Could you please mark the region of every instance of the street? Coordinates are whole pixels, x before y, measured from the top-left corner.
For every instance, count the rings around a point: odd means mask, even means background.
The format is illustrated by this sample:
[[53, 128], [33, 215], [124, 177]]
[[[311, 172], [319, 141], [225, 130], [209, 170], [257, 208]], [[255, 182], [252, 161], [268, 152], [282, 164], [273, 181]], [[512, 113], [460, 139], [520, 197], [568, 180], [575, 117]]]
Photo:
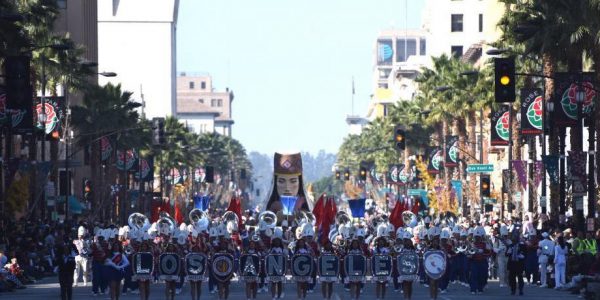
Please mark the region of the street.
[[[569, 292], [526, 286], [524, 290], [524, 296], [510, 296], [509, 288], [500, 288], [497, 281], [491, 281], [486, 291], [480, 295], [471, 295], [466, 287], [450, 284], [448, 293], [439, 295], [439, 299], [444, 300], [475, 299], [503, 299], [507, 297], [512, 298], [539, 299], [550, 300], [557, 299], [578, 299], [577, 295], [573, 295]], [[19, 300], [40, 299], [58, 299], [60, 292], [56, 278], [47, 278], [23, 290], [19, 290], [11, 294], [4, 293], [0, 295], [4, 297], [11, 296]], [[73, 299], [110, 299], [108, 295], [94, 297], [91, 293], [91, 286], [74, 288]], [[239, 282], [234, 282], [231, 287], [230, 299], [246, 299], [243, 286]], [[164, 284], [152, 284], [150, 299], [164, 299]], [[415, 285], [413, 299], [429, 299], [428, 289], [420, 285]], [[375, 299], [375, 284], [367, 283], [361, 298], [366, 299]], [[333, 299], [339, 300], [349, 297], [349, 292], [344, 291], [341, 284], [336, 284]], [[285, 287], [285, 299], [296, 299], [295, 284], [290, 282]], [[218, 299], [217, 294], [208, 294], [207, 284], [203, 284], [201, 299]], [[321, 299], [320, 286], [316, 287], [314, 293], [306, 295], [308, 300]], [[189, 285], [185, 284], [181, 294], [175, 298], [184, 299], [190, 298]], [[400, 291], [396, 292], [392, 289], [388, 289], [387, 299], [401, 299]], [[121, 297], [121, 299], [139, 299], [139, 295], [128, 294]], [[257, 299], [271, 299], [270, 294], [262, 293], [257, 295]]]

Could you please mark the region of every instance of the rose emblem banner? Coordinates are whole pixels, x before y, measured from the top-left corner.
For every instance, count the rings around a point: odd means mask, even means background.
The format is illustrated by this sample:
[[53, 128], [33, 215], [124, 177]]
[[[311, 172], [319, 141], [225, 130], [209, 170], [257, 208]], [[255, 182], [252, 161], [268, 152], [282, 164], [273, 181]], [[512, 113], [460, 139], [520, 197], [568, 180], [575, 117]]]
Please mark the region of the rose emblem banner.
[[154, 157], [150, 156], [152, 157], [145, 158], [141, 158], [137, 161], [139, 161], [139, 166], [138, 164], [139, 169], [137, 170], [135, 175], [136, 179], [144, 181], [152, 181], [154, 178]]
[[116, 165], [117, 169], [122, 171], [125, 170], [131, 170], [133, 166], [136, 166], [138, 162], [138, 155], [134, 148], [126, 151], [123, 151], [117, 150], [117, 158]]
[[492, 110], [491, 125], [491, 130], [490, 128], [491, 135], [490, 145], [494, 146], [509, 146], [509, 133], [510, 135], [509, 127], [509, 105], [502, 105], [496, 110]]
[[439, 174], [442, 167], [442, 149], [438, 147], [433, 147], [435, 148], [430, 148], [428, 157], [429, 157], [428, 167], [427, 169], [430, 174]]
[[64, 97], [45, 97], [44, 105], [45, 109], [46, 120], [43, 125], [38, 116], [43, 112], [41, 101], [41, 97], [37, 97], [35, 105], [35, 123], [37, 128], [43, 130], [45, 134], [49, 134], [55, 131], [61, 132], [63, 125], [65, 115], [64, 102]]
[[583, 95], [582, 112], [584, 117], [590, 115], [594, 108], [594, 104], [598, 96], [593, 83], [595, 80], [594, 73], [586, 72], [581, 74], [555, 73], [554, 113], [553, 121], [557, 125], [563, 127], [572, 127], [577, 125], [578, 113], [578, 107], [577, 96], [579, 92]]
[[459, 138], [458, 136], [448, 135], [450, 136], [446, 136], [445, 152], [446, 152], [444, 163], [445, 168], [446, 167], [457, 167], [458, 165], [458, 157], [459, 152], [458, 143]]
[[521, 89], [521, 107], [520, 111], [521, 115], [521, 135], [538, 135], [543, 133], [543, 119], [544, 103], [541, 89]]
[[113, 151], [112, 143], [110, 138], [106, 136], [104, 136], [99, 139], [101, 154], [101, 160], [104, 161], [108, 160], [112, 155]]

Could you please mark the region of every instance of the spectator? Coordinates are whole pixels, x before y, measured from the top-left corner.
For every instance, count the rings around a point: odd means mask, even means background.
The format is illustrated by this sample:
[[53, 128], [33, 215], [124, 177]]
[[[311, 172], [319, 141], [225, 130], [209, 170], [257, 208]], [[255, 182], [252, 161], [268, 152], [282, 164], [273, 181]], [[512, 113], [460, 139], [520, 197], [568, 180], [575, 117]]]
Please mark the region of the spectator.
[[555, 289], [559, 289], [565, 285], [566, 279], [565, 273], [566, 271], [566, 264], [567, 260], [566, 258], [568, 251], [566, 243], [564, 237], [560, 236], [557, 241], [557, 244], [554, 248], [554, 253], [555, 275]]

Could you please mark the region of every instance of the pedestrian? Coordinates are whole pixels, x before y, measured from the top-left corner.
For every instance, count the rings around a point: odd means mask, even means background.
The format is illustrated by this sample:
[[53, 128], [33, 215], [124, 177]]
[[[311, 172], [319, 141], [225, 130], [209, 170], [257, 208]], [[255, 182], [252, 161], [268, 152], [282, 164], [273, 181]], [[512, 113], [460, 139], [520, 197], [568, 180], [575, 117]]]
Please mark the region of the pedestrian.
[[59, 281], [61, 297], [62, 300], [72, 300], [72, 293], [74, 277], [74, 274], [76, 266], [75, 257], [70, 244], [60, 246], [56, 253], [57, 258], [54, 264], [57, 272]]
[[548, 266], [552, 261], [551, 257], [554, 255], [555, 247], [554, 248], [555, 243], [551, 240], [547, 231], [542, 233], [543, 240], [539, 242], [538, 253], [539, 257], [538, 260], [539, 264], [540, 280], [540, 287], [544, 288], [548, 286], [547, 282]]
[[523, 295], [523, 291], [524, 283], [523, 274], [525, 266], [525, 255], [526, 247], [524, 243], [520, 240], [520, 236], [518, 230], [513, 230], [511, 243], [508, 247], [506, 254], [508, 258], [508, 263], [507, 267], [509, 274], [508, 280], [511, 291], [511, 295], [515, 295], [517, 287], [517, 280], [518, 282], [519, 295]]
[[499, 284], [501, 288], [502, 288], [508, 285], [507, 278], [507, 261], [508, 259], [506, 255], [507, 246], [507, 242], [509, 242], [508, 237], [508, 228], [504, 225], [500, 225], [499, 236], [494, 240], [494, 244], [493, 249], [496, 256], [497, 263], [498, 269], [497, 271], [499, 280]]
[[555, 289], [559, 289], [566, 284], [566, 277], [565, 275], [568, 250], [566, 243], [563, 236], [559, 236], [557, 243], [554, 247], [554, 257], [555, 279]]

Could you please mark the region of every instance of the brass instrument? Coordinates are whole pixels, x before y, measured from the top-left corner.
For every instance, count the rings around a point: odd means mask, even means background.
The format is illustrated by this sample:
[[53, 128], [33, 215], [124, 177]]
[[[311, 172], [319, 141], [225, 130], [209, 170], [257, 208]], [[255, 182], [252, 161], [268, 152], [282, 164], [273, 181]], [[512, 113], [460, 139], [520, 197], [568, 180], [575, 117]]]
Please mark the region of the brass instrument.
[[468, 246], [466, 244], [463, 240], [460, 240], [458, 244], [455, 248], [454, 251], [457, 253], [464, 253], [468, 250]]
[[157, 228], [159, 233], [171, 236], [175, 231], [176, 225], [175, 226], [176, 223], [174, 219], [167, 213], [161, 212], [161, 216], [157, 223]]
[[137, 213], [132, 213], [128, 218], [128, 224], [131, 229], [137, 231], [141, 230], [145, 227], [149, 226], [149, 221], [147, 217], [143, 214], [136, 212]]
[[129, 256], [130, 254], [131, 256], [134, 252], [134, 249], [133, 248], [129, 243], [124, 249], [124, 253]]
[[269, 237], [273, 235], [273, 230], [277, 223], [277, 215], [274, 213], [270, 211], [265, 211], [261, 213], [260, 213], [258, 218], [259, 220], [259, 230], [265, 229], [265, 235]]
[[407, 210], [402, 213], [402, 218], [405, 225], [410, 227], [413, 228], [418, 224], [417, 220], [417, 216], [413, 213], [412, 212]]
[[233, 212], [232, 211], [228, 211], [223, 214], [221, 220], [229, 234], [232, 234], [233, 232], [238, 230], [239, 220], [238, 216]]

